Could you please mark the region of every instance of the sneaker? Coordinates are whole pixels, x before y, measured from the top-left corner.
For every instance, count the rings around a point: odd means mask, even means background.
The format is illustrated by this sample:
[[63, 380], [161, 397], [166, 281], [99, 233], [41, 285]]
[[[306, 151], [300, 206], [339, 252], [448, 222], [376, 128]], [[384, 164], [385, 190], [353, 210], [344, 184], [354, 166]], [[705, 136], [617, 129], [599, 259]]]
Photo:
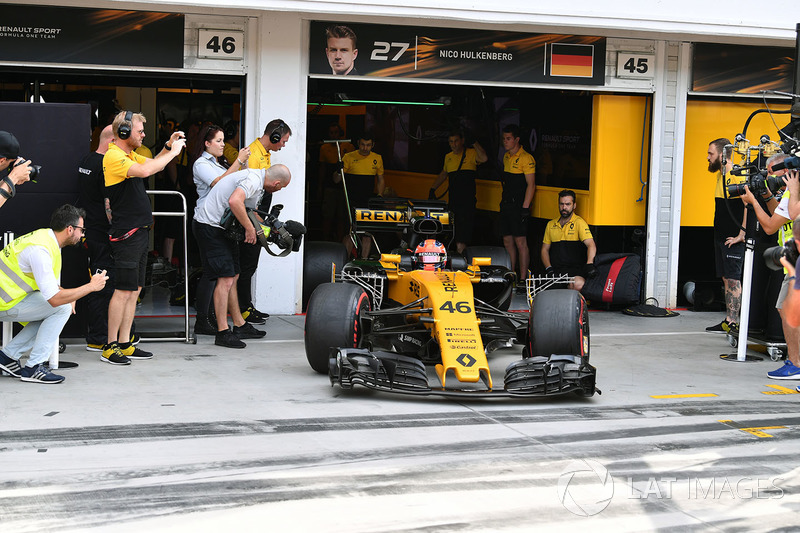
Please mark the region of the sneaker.
[[706, 327], [705, 329], [707, 332], [718, 333], [727, 333], [727, 331], [724, 327], [728, 325], [728, 323], [724, 318], [720, 323], [715, 325]]
[[235, 348], [245, 348], [246, 344], [239, 339], [234, 332], [229, 329], [227, 330], [217, 332], [215, 339], [215, 345], [224, 347]]
[[20, 365], [18, 360], [15, 360], [7, 356], [4, 352], [0, 351], [0, 370], [1, 370], [9, 374], [13, 377], [18, 378], [20, 377]]
[[257, 325], [265, 324], [266, 320], [262, 313], [261, 313], [256, 310], [251, 306], [242, 311], [242, 316], [245, 320], [247, 322], [251, 324], [259, 324]]
[[198, 317], [195, 322], [194, 329], [195, 335], [216, 335], [218, 331], [217, 327], [211, 323], [207, 317]]
[[40, 364], [34, 367], [25, 366], [20, 371], [20, 377], [23, 382], [32, 382], [48, 384], [54, 384], [63, 382], [65, 378], [59, 375], [53, 374], [48, 366], [44, 364]]
[[118, 343], [114, 342], [103, 346], [103, 350], [101, 354], [101, 360], [115, 365], [128, 365], [132, 363], [129, 358], [122, 354]]
[[134, 345], [138, 345], [139, 344], [141, 340], [141, 336], [135, 333], [131, 333], [130, 336], [130, 343]]
[[725, 322], [722, 326], [727, 334], [735, 337], [739, 337], [739, 327], [737, 323], [731, 323]]
[[245, 322], [245, 324], [241, 326], [233, 326], [233, 333], [240, 339], [256, 339], [264, 337], [266, 335], [266, 331], [256, 329], [252, 324]]
[[152, 358], [154, 354], [153, 353], [142, 350], [130, 343], [122, 343], [118, 345], [121, 354], [127, 358], [132, 359], [139, 359], [143, 360]]
[[774, 379], [795, 380], [800, 379], [800, 368], [796, 367], [790, 360], [786, 360], [783, 366], [776, 370], [766, 373], [770, 379]]
[[99, 344], [87, 343], [86, 348], [87, 351], [94, 352], [102, 352], [103, 350], [103, 344]]

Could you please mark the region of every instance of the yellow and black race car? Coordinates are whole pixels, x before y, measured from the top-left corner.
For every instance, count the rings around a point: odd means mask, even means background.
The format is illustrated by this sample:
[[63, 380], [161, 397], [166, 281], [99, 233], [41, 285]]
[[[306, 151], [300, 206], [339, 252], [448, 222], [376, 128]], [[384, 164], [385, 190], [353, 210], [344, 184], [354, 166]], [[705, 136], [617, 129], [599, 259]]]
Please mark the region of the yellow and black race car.
[[[418, 395], [531, 397], [573, 393], [588, 397], [595, 393], [596, 369], [589, 364], [589, 327], [586, 303], [578, 291], [563, 289], [545, 290], [532, 297], [529, 313], [507, 311], [516, 281], [514, 274], [491, 249], [467, 250], [464, 255], [450, 254], [441, 268], [425, 270], [406, 246], [373, 259], [349, 261], [333, 277], [333, 282], [317, 285], [308, 302], [305, 327], [305, 350], [310, 366], [318, 372], [328, 374], [332, 383], [348, 389], [358, 385], [381, 391]], [[447, 234], [449, 221], [442, 202], [408, 202], [391, 210], [372, 204], [369, 213], [356, 214], [356, 218], [368, 216], [371, 232], [384, 222], [413, 241]], [[487, 358], [496, 348], [523, 344], [522, 358], [507, 366], [502, 381], [491, 374]]]

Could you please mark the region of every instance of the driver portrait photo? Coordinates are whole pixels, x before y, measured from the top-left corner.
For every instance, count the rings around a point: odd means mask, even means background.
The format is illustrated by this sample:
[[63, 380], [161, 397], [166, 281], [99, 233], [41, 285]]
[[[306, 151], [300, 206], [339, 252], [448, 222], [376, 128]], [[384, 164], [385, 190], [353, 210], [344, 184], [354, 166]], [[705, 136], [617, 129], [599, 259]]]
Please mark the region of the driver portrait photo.
[[326, 55], [333, 75], [358, 75], [354, 62], [358, 54], [356, 34], [348, 26], [340, 25], [335, 25], [327, 27], [325, 32], [326, 42]]

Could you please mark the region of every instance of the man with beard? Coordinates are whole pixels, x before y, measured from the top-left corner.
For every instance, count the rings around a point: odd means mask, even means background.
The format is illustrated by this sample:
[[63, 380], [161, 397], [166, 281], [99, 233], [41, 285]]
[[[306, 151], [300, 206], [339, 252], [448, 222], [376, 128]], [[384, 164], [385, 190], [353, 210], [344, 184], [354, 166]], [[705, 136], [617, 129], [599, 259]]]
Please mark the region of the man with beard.
[[571, 190], [562, 190], [559, 194], [559, 207], [560, 217], [548, 222], [545, 232], [541, 252], [541, 258], [546, 270], [545, 274], [566, 275], [575, 278], [568, 288], [581, 291], [587, 278], [593, 278], [597, 273], [594, 263], [596, 252], [596, 245], [587, 223], [580, 217], [574, 213], [576, 205], [576, 193]]
[[[64, 289], [59, 286], [61, 271], [61, 249], [79, 242], [85, 231], [84, 223], [85, 211], [70, 205], [64, 205], [56, 210], [51, 217], [49, 228], [40, 229], [17, 238], [0, 252], [0, 320], [10, 320], [27, 323], [20, 333], [11, 340], [0, 352], [0, 368], [12, 376], [26, 382], [53, 384], [64, 381], [64, 377], [51, 373], [47, 362], [57, 345], [62, 329], [75, 309], [75, 301], [91, 293], [102, 290], [108, 278], [105, 271], [96, 272], [88, 283], [76, 288]], [[26, 366], [20, 367], [19, 359], [30, 350]]]
[[714, 229], [714, 246], [716, 273], [723, 280], [726, 308], [726, 318], [721, 322], [705, 329], [709, 332], [730, 333], [738, 336], [738, 321], [741, 304], [741, 279], [743, 266], [746, 213], [742, 201], [738, 198], [728, 199], [725, 189], [728, 185], [743, 182], [747, 178], [734, 176], [730, 173], [733, 165], [730, 152], [725, 152], [725, 172], [723, 178], [723, 152], [731, 142], [726, 137], [712, 141], [709, 145], [707, 154], [708, 171], [716, 174]]

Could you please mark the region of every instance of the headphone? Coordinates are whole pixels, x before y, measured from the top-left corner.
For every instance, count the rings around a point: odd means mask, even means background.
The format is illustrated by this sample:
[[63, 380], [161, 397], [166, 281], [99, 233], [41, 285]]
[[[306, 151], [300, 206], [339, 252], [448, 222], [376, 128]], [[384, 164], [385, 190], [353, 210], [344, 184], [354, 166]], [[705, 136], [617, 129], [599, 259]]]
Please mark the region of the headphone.
[[223, 128], [224, 138], [226, 141], [232, 138], [236, 135], [237, 131], [239, 128], [239, 122], [231, 120], [225, 124]]
[[279, 119], [279, 123], [272, 131], [269, 136], [269, 139], [272, 144], [278, 144], [280, 141], [284, 131], [288, 127], [283, 120]]
[[124, 140], [129, 138], [132, 132], [132, 125], [133, 111], [126, 111], [123, 123], [119, 126], [117, 134], [119, 138]]

